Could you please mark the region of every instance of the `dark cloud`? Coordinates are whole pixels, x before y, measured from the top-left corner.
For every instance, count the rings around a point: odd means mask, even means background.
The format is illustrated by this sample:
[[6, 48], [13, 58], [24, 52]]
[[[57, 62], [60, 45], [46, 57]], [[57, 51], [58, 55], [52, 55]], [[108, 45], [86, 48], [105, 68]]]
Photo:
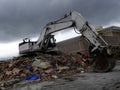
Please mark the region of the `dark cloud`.
[[120, 1], [116, 0], [0, 0], [0, 42], [5, 42], [12, 41], [20, 39], [27, 37], [31, 37], [38, 36], [40, 32], [45, 25], [46, 24], [51, 21], [70, 11], [77, 11], [81, 13], [89, 22], [95, 25], [106, 25], [110, 23], [111, 22], [120, 22], [120, 14], [119, 10], [120, 6]]

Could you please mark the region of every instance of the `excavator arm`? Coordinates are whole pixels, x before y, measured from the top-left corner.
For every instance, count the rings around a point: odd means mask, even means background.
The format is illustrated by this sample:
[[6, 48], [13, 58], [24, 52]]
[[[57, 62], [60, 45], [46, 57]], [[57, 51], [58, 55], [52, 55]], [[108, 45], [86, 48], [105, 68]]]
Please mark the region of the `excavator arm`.
[[[67, 14], [66, 14], [62, 17], [59, 19], [49, 23], [49, 24], [46, 25], [37, 42], [37, 44], [41, 44], [42, 45], [41, 47], [44, 45], [40, 43], [45, 41], [44, 40], [45, 36], [50, 35], [52, 33], [57, 32], [63, 30], [67, 28], [73, 27], [85, 37], [90, 43], [94, 45], [94, 48], [91, 50], [93, 51], [101, 47], [103, 47], [103, 44], [102, 46], [101, 41], [104, 45], [108, 45], [107, 42], [105, 42], [103, 38], [100, 36], [99, 35], [94, 29], [95, 28], [92, 28], [89, 24], [80, 14], [81, 13], [75, 12], [71, 12]], [[70, 16], [70, 19], [66, 21], [62, 21], [68, 19]]]

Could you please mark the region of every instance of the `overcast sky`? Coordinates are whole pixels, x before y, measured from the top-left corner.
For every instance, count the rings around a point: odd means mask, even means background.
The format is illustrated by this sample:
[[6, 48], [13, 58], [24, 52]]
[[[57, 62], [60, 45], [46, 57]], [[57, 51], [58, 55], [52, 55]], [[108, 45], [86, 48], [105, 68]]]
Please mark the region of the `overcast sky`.
[[[106, 26], [109, 25], [120, 25], [120, 1], [118, 0], [0, 0], [0, 44], [6, 43], [8, 44], [12, 42], [17, 42], [15, 41], [21, 40], [26, 37], [34, 37], [39, 36], [39, 34], [43, 27], [49, 22], [54, 20], [71, 11], [77, 11], [81, 13], [91, 24], [96, 25]], [[2, 47], [1, 44], [0, 47]]]

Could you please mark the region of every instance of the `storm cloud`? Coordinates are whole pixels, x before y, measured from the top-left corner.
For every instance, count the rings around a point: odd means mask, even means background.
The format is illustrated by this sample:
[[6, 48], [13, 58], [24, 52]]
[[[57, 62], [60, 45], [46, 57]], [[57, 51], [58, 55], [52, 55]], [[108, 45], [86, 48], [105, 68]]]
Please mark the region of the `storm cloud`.
[[109, 24], [110, 23], [120, 23], [120, 1], [118, 0], [0, 0], [0, 42], [11, 42], [13, 41], [22, 39], [26, 37], [32, 37], [39, 36], [39, 34], [42, 29], [47, 23], [52, 21], [71, 11], [77, 11], [81, 13], [88, 21], [94, 25], [100, 25], [104, 26]]

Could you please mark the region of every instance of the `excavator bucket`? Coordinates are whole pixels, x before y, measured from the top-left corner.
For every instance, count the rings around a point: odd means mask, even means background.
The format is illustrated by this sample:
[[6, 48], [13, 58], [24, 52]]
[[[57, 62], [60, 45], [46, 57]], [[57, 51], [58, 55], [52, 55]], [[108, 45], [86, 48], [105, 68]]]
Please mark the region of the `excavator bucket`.
[[103, 54], [101, 52], [96, 58], [94, 65], [94, 71], [97, 72], [106, 72], [110, 71], [114, 68], [116, 63], [115, 59], [111, 58], [109, 58]]

